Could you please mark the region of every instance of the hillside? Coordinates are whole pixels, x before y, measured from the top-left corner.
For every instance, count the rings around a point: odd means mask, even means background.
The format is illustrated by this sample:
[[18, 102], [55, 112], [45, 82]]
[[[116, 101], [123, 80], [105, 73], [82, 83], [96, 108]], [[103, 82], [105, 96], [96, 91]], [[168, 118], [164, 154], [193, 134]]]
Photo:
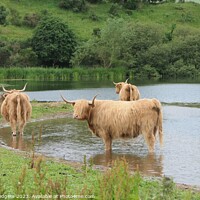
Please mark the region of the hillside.
[[[74, 31], [78, 38], [85, 40], [91, 37], [94, 28], [101, 28], [105, 26], [106, 20], [110, 17], [109, 10], [112, 4], [111, 3], [91, 4], [87, 3], [88, 9], [85, 13], [76, 13], [59, 8], [58, 3], [59, 5], [60, 0], [47, 0], [43, 1], [37, 0], [1, 0], [0, 4], [6, 7], [9, 12], [8, 19], [8, 24], [0, 26], [0, 38], [6, 38], [10, 40], [24, 40], [31, 37], [33, 32], [34, 28], [29, 28], [25, 26], [16, 26], [12, 25], [9, 21], [11, 10], [16, 11], [20, 20], [23, 20], [24, 16], [29, 13], [34, 13], [39, 14], [45, 11], [61, 19], [68, 24], [70, 28]], [[117, 8], [118, 12], [118, 17], [137, 22], [155, 23], [165, 25], [168, 29], [172, 24], [176, 24], [178, 28], [179, 27], [187, 27], [190, 29], [198, 29], [200, 26], [200, 4], [194, 3], [165, 3], [158, 5], [145, 5], [141, 6], [138, 10], [133, 10], [131, 14], [121, 7]], [[95, 20], [91, 17], [94, 16], [98, 18], [98, 20]]]

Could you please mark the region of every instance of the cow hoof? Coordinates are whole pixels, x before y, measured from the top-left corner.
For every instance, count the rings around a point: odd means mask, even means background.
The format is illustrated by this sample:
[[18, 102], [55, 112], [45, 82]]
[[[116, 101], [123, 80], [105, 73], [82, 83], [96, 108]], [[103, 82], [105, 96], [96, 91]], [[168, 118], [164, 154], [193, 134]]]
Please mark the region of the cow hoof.
[[16, 132], [15, 134], [13, 131], [12, 136], [16, 136]]

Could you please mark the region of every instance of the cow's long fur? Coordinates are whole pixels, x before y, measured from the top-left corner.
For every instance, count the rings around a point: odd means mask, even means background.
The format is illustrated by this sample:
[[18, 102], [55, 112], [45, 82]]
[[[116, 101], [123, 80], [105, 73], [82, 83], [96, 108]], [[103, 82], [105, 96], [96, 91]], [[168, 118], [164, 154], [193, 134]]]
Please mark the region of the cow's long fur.
[[135, 85], [125, 83], [122, 87], [119, 93], [120, 100], [123, 101], [134, 101], [139, 99], [140, 97], [140, 93], [138, 89]]
[[120, 82], [115, 84], [116, 92], [118, 95], [119, 93], [119, 99], [122, 101], [134, 101], [139, 99], [140, 97], [140, 93], [137, 87], [134, 85], [124, 82]]
[[1, 113], [3, 117], [4, 117], [6, 121], [10, 122], [11, 128], [14, 136], [15, 134], [16, 136], [17, 127], [18, 125], [19, 133], [22, 134], [23, 134], [24, 127], [27, 121], [30, 117], [32, 112], [32, 107], [30, 103], [29, 98], [26, 94], [15, 91], [15, 92], [8, 94], [6, 94], [5, 98], [1, 106]]
[[136, 101], [123, 101], [101, 100], [95, 100], [93, 105], [86, 100], [78, 100], [72, 103], [74, 107], [74, 111], [73, 118], [81, 120], [87, 120], [90, 130], [97, 136], [103, 139], [105, 146], [105, 150], [112, 150], [112, 140], [118, 138], [134, 138], [141, 134], [143, 135], [147, 144], [149, 151], [153, 153], [155, 143], [156, 135], [157, 131], [159, 134], [160, 144], [162, 145], [163, 141], [162, 122], [162, 113], [161, 106], [160, 102], [156, 99], [143, 99]]

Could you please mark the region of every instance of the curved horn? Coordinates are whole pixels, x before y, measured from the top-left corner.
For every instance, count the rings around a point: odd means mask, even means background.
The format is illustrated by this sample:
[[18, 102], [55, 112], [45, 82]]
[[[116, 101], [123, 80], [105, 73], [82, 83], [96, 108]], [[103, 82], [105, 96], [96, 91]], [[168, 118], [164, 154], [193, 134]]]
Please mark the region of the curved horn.
[[118, 84], [113, 81], [113, 84], [116, 85]]
[[12, 91], [6, 90], [3, 86], [2, 84], [2, 88], [4, 92], [9, 93]]
[[74, 101], [70, 101], [66, 100], [61, 94], [61, 97], [66, 103], [73, 104], [74, 106], [75, 102]]
[[127, 78], [125, 82], [126, 84], [129, 78], [128, 79]]
[[25, 91], [27, 84], [27, 82], [22, 90], [18, 90], [16, 91], [21, 92]]
[[98, 94], [94, 96], [92, 101], [93, 102], [88, 104], [91, 105], [93, 108], [94, 106], [94, 102], [96, 98], [98, 95]]

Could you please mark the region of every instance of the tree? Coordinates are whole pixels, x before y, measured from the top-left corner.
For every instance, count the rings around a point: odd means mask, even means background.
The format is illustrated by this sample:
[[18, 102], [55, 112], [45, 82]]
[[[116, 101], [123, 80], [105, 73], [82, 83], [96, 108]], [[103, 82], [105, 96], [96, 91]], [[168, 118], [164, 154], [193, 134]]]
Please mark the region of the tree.
[[81, 46], [78, 48], [72, 61], [74, 65], [78, 64], [80, 65], [85, 63], [94, 65], [95, 63], [90, 62], [91, 60], [91, 55], [93, 61], [96, 61], [96, 65], [98, 63], [104, 67], [107, 68], [114, 66], [120, 65], [121, 60], [120, 58], [121, 54], [121, 50], [125, 40], [123, 35], [124, 35], [126, 23], [123, 19], [109, 19], [107, 22], [107, 26], [103, 29], [101, 30], [99, 35], [91, 39], [86, 42]]
[[44, 65], [49, 66], [65, 66], [69, 67], [70, 63], [70, 60], [75, 49], [76, 44], [76, 39], [74, 34], [69, 28], [66, 24], [63, 23], [58, 19], [51, 17], [45, 17], [39, 24], [37, 27], [32, 39], [32, 47], [33, 49], [36, 53], [38, 57], [39, 62]]

